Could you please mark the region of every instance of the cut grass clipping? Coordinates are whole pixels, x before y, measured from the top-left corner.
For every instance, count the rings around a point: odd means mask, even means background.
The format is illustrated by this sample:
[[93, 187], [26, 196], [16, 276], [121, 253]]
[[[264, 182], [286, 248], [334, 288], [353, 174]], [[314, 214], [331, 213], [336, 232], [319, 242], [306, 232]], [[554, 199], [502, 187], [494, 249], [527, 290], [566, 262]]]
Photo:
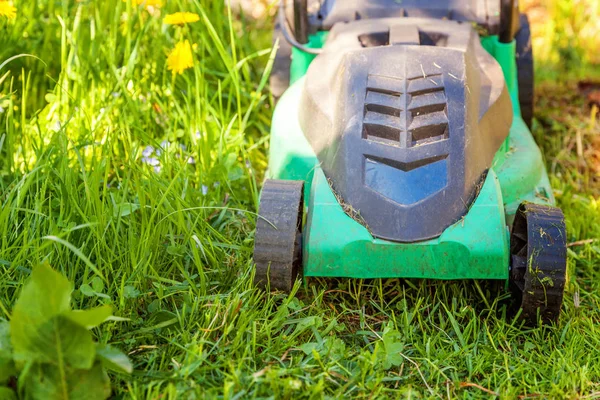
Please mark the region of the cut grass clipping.
[[[541, 30], [533, 43], [549, 59], [537, 58], [539, 89], [534, 134], [544, 152], [559, 204], [566, 213], [569, 240], [569, 279], [564, 310], [557, 326], [523, 329], [505, 315], [507, 295], [488, 282], [446, 282], [407, 280], [311, 280], [306, 289], [299, 286], [291, 296], [263, 293], [252, 288], [251, 259], [258, 194], [265, 167], [271, 106], [266, 83], [271, 60], [270, 27], [231, 13], [219, 1], [41, 1], [15, 1], [15, 19], [0, 17], [0, 273], [0, 309], [5, 320], [15, 318], [17, 300], [41, 264], [51, 264], [74, 285], [73, 308], [86, 310], [109, 305], [125, 321], [105, 323], [86, 332], [99, 346], [110, 345], [128, 354], [134, 372], [108, 372], [116, 398], [377, 398], [418, 397], [511, 398], [537, 396], [548, 398], [598, 397], [600, 388], [600, 187], [594, 162], [600, 136], [598, 119], [577, 90], [577, 79], [595, 70], [586, 42], [571, 36], [588, 28], [596, 10], [573, 0], [547, 2], [557, 29], [552, 36]], [[200, 20], [176, 25], [164, 24], [165, 16], [178, 12], [195, 13]], [[188, 42], [179, 68], [169, 69], [169, 57], [178, 44]], [[584, 59], [574, 71], [561, 69], [560, 52]], [[24, 387], [9, 381], [14, 393], [24, 395]], [[41, 367], [31, 367], [27, 373], [34, 377]]]

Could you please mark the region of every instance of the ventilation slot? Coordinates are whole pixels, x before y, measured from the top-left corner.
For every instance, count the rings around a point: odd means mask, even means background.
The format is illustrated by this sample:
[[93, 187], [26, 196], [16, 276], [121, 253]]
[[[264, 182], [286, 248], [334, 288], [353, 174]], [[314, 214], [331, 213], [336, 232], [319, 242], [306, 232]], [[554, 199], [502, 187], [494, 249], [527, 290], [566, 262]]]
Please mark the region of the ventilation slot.
[[444, 34], [436, 32], [429, 32], [419, 31], [419, 36], [420, 44], [426, 46], [432, 46], [445, 47], [447, 46], [448, 36]]
[[400, 124], [401, 108], [400, 103], [402, 94], [402, 80], [382, 76], [370, 75], [368, 79], [364, 110], [363, 133], [364, 138], [377, 140], [382, 139], [399, 142], [401, 133]]
[[408, 90], [411, 97], [408, 107], [408, 117], [410, 121], [408, 128], [409, 137], [408, 142], [410, 147], [442, 140], [448, 138], [449, 132], [447, 113], [447, 100], [443, 84], [441, 75], [431, 75], [427, 76], [411, 79], [408, 86]]
[[390, 44], [390, 35], [389, 31], [385, 32], [374, 32], [360, 35], [358, 38], [362, 46], [366, 48], [373, 47], [386, 46]]

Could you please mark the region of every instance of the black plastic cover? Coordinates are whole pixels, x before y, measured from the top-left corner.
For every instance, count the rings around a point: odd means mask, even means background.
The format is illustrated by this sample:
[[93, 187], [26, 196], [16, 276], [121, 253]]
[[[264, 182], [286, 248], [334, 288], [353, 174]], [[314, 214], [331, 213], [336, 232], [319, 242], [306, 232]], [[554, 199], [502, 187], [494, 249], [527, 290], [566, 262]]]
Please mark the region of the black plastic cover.
[[478, 34], [470, 25], [451, 21], [410, 18], [370, 20], [335, 25], [322, 52], [309, 67], [300, 109], [300, 119], [303, 130], [318, 155], [324, 171], [341, 200], [359, 214], [375, 237], [401, 242], [413, 242], [437, 237], [449, 226], [464, 216], [475, 197], [495, 154], [507, 136], [512, 120], [511, 102], [500, 66], [481, 46]]
[[320, 2], [320, 6], [316, 7], [313, 0], [308, 12], [312, 11], [310, 18], [313, 30], [328, 30], [337, 23], [369, 19], [375, 19], [395, 17], [410, 17], [444, 19], [465, 22], [473, 22], [486, 30], [489, 35], [500, 34], [501, 12], [501, 2], [497, 0], [375, 0], [324, 0]]

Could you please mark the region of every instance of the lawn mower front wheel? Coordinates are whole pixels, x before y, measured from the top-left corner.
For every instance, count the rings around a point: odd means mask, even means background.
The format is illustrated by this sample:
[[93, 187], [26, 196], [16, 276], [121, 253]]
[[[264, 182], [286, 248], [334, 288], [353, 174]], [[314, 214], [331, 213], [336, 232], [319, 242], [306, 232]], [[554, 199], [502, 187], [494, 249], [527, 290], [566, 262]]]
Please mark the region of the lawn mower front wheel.
[[527, 325], [535, 325], [540, 317], [543, 323], [557, 322], [561, 310], [566, 279], [566, 263], [567, 249], [565, 221], [563, 213], [559, 208], [525, 202], [521, 204], [516, 215], [511, 234], [511, 241], [510, 245], [511, 257], [510, 286], [516, 306], [522, 309], [521, 316], [525, 321]]
[[303, 195], [304, 181], [273, 180], [269, 179], [265, 183], [261, 195], [255, 236], [254, 259], [256, 267], [254, 282], [257, 286], [262, 288], [287, 292], [291, 291], [302, 267], [302, 231]]

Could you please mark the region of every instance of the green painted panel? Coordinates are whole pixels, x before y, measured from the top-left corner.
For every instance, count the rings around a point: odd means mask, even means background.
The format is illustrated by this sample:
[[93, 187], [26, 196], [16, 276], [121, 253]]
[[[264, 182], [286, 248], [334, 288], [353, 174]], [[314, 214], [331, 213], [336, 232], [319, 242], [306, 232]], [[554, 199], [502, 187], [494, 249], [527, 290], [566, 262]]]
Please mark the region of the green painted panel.
[[388, 278], [395, 277], [449, 279], [508, 279], [508, 232], [504, 216], [499, 182], [493, 171], [490, 172], [478, 197], [467, 215], [460, 221], [448, 228], [439, 238], [417, 243], [397, 243], [373, 238], [366, 228], [348, 216], [336, 199], [321, 169], [317, 168], [314, 175], [309, 202], [304, 241], [304, 276], [367, 278]]
[[[292, 48], [292, 61], [290, 75], [290, 82], [293, 84], [305, 75], [311, 63], [316, 57], [316, 55], [304, 52], [295, 48]], [[329, 32], [319, 31], [316, 34], [309, 36], [309, 42], [306, 47], [313, 48], [322, 48], [324, 45]]]
[[[298, 119], [298, 112], [305, 74], [314, 56], [294, 50], [292, 65], [292, 85], [281, 98], [274, 113], [270, 142], [269, 177], [279, 179], [305, 180], [307, 215], [305, 230], [305, 276], [316, 276], [371, 278], [402, 277], [445, 279], [508, 279], [508, 228], [520, 203], [525, 200], [548, 204], [555, 204], [540, 150], [520, 115], [514, 44], [501, 44], [495, 36], [482, 39], [483, 47], [497, 59], [503, 70], [513, 104], [514, 118], [507, 141], [497, 153], [482, 190], [466, 216], [462, 220], [450, 227], [437, 239], [416, 243], [396, 243], [373, 238], [368, 229], [348, 216], [337, 201], [318, 163], [317, 157], [303, 134]], [[311, 38], [311, 46], [320, 47], [326, 38], [325, 32]]]

